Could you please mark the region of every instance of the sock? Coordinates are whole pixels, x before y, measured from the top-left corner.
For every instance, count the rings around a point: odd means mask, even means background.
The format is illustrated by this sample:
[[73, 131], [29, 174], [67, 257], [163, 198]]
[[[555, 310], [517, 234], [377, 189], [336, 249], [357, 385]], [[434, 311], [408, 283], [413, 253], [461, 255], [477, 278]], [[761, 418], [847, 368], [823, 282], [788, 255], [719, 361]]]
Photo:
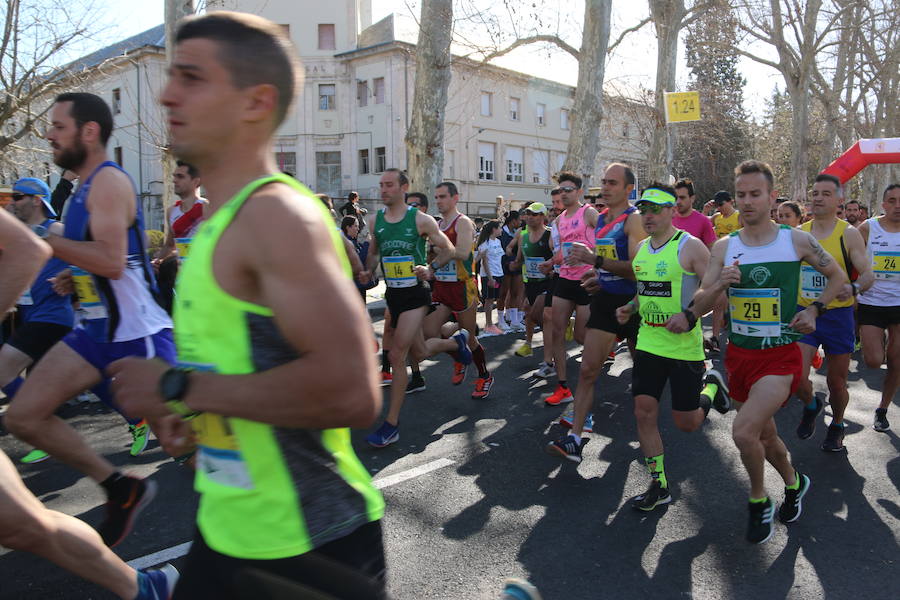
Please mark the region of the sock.
[[842, 428], [844, 428], [847, 426], [846, 425], [843, 421], [839, 422], [835, 422], [833, 419], [831, 425], [834, 426]]
[[479, 373], [479, 378], [486, 378], [490, 376], [486, 365], [486, 356], [482, 345], [480, 343], [472, 352], [473, 356], [473, 360]]
[[567, 384], [565, 380], [559, 380], [558, 382], [559, 386], [565, 389], [568, 389]]
[[711, 403], [713, 401], [717, 392], [720, 387], [716, 384], [710, 383], [705, 386], [702, 391], [700, 395], [707, 397]]
[[799, 473], [795, 471], [795, 480], [794, 484], [790, 485], [786, 485], [785, 488], [791, 490], [795, 490], [799, 489], [800, 485], [800, 475]]
[[644, 458], [649, 472], [652, 477], [660, 482], [660, 484], [663, 488], [667, 488], [667, 480], [664, 469], [664, 454]]
[[750, 498], [749, 501], [752, 504], [759, 504], [764, 503], [768, 501], [768, 496], [761, 498]]
[[819, 399], [814, 393], [812, 401], [809, 405], [804, 406], [804, 410], [813, 411], [817, 411], [819, 408]]
[[9, 400], [12, 400], [19, 389], [24, 382], [24, 379], [20, 376], [12, 380], [7, 385], [2, 387], [2, 390]]
[[389, 350], [383, 349], [382, 352], [382, 371], [389, 373], [391, 372], [391, 366], [389, 358]]
[[580, 444], [582, 439], [580, 435], [577, 435], [573, 433], [569, 433], [568, 436], [576, 441], [576, 443]]

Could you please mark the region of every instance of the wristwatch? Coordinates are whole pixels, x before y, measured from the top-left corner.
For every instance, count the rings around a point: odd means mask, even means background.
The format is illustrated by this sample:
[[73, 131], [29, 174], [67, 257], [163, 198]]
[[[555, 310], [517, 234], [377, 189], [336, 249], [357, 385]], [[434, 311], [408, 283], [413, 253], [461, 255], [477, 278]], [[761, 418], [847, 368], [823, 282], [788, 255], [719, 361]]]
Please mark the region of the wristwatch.
[[596, 257], [594, 265], [595, 269], [602, 269], [605, 260], [605, 256], [601, 255]]
[[826, 307], [822, 302], [818, 301], [814, 301], [809, 305], [816, 307], [818, 315], [819, 316], [823, 315], [826, 311]]
[[164, 372], [159, 381], [159, 389], [160, 393], [164, 399], [167, 408], [174, 413], [186, 418], [195, 417], [198, 413], [189, 407], [182, 399], [186, 395], [189, 385], [189, 375], [193, 370], [188, 368], [180, 367], [173, 367]]

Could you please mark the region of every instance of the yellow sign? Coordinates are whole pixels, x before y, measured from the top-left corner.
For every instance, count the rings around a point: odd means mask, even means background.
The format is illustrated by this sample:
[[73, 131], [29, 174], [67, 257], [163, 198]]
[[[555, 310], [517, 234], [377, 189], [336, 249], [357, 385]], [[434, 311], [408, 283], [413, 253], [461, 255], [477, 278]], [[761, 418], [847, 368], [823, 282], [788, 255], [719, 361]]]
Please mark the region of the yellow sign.
[[692, 92], [677, 92], [665, 93], [666, 122], [671, 123], [697, 121], [701, 119], [699, 92], [694, 91]]

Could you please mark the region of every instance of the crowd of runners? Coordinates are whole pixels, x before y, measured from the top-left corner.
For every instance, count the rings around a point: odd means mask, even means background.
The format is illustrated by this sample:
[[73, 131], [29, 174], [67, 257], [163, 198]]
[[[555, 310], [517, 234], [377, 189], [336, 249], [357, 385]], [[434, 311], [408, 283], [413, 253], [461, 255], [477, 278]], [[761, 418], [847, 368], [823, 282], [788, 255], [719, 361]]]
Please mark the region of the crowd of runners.
[[[813, 394], [808, 372], [824, 354], [831, 418], [820, 445], [824, 452], [842, 452], [851, 354], [860, 349], [868, 368], [887, 366], [873, 428], [888, 431], [888, 411], [900, 381], [900, 183], [887, 186], [879, 203], [882, 213], [867, 219], [834, 176], [819, 175], [812, 186], [808, 208], [777, 198], [771, 169], [764, 162], [746, 161], [735, 168], [734, 193], [719, 191], [700, 213], [691, 180], [651, 184], [638, 191], [631, 167], [613, 162], [600, 177], [600, 194], [588, 201], [579, 175], [559, 172], [549, 205], [535, 201], [496, 220], [474, 220], [459, 211], [460, 193], [453, 181], [438, 184], [433, 200], [439, 219], [428, 215], [429, 197], [413, 191], [402, 169], [386, 169], [380, 181], [382, 207], [367, 214], [352, 197], [336, 222], [336, 211], [273, 163], [272, 140], [294, 97], [298, 63], [281, 27], [252, 15], [217, 12], [181, 22], [167, 84], [160, 99], [167, 114], [179, 201], [166, 212], [167, 238], [154, 254], [147, 249], [141, 210], [131, 178], [106, 156], [113, 116], [102, 98], [83, 92], [57, 96], [47, 134], [55, 162], [79, 182], [63, 207], [43, 181], [28, 177], [15, 182], [9, 213], [0, 214], [0, 308], [18, 307], [19, 324], [0, 349], [0, 384], [8, 399], [5, 429], [34, 448], [23, 463], [53, 457], [95, 480], [109, 499], [97, 531], [75, 518], [48, 510], [27, 490], [10, 459], [0, 453], [0, 545], [41, 555], [125, 598], [384, 597], [385, 565], [381, 527], [385, 503], [352, 449], [349, 428], [367, 428], [382, 414], [379, 384], [389, 387], [387, 413], [364, 441], [379, 449], [398, 442], [405, 395], [427, 390], [419, 362], [446, 353], [451, 384], [462, 385], [474, 365], [473, 400], [487, 401], [495, 382], [480, 337], [522, 333], [515, 354], [525, 358], [541, 352], [533, 376], [556, 381], [546, 405], [564, 407], [558, 422], [570, 431], [545, 445], [548, 454], [578, 464], [593, 428], [598, 376], [620, 348], [631, 352], [634, 416], [650, 484], [629, 503], [640, 512], [671, 502], [658, 420], [660, 401], [668, 384], [674, 423], [681, 431], [697, 431], [713, 409], [724, 415], [734, 408], [733, 439], [749, 478], [747, 541], [760, 544], [772, 537], [776, 500], [763, 486], [766, 461], [785, 481], [778, 517], [785, 524], [798, 520], [812, 478], [795, 470], [772, 417], [794, 395], [804, 403], [795, 436], [812, 438], [825, 400]], [[144, 450], [151, 429], [166, 452], [196, 468], [195, 486], [201, 497], [194, 540], [180, 576], [172, 566], [136, 572], [109, 550], [127, 537], [138, 514], [157, 494], [155, 481], [125, 474], [96, 452], [55, 411], [86, 390], [122, 414], [132, 437], [132, 456]], [[379, 376], [371, 323], [358, 297], [380, 277], [387, 287]], [[576, 386], [567, 366], [569, 341], [582, 346]], [[508, 597], [537, 592], [511, 581]], [[709, 357], [723, 357], [724, 370], [710, 368]], [[705, 338], [701, 320], [709, 314], [712, 336]]]

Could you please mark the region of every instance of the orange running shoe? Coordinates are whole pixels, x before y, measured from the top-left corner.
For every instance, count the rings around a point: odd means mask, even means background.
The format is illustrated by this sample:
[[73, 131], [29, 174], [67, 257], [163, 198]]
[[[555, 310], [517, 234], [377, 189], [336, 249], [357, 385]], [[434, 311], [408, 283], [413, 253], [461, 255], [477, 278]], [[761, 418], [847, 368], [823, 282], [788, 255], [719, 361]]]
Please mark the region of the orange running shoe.
[[463, 364], [459, 362], [454, 362], [454, 372], [450, 382], [454, 385], [459, 385], [465, 380], [468, 366]]
[[821, 368], [823, 364], [823, 357], [818, 348], [812, 359], [811, 363], [814, 370], [817, 370]]
[[392, 373], [388, 371], [381, 371], [381, 387], [389, 386], [393, 380]]
[[472, 394], [472, 399], [483, 399], [488, 396], [494, 382], [494, 378], [489, 375], [489, 377], [476, 379], [475, 390]]
[[556, 406], [572, 402], [574, 398], [570, 389], [569, 388], [565, 388], [558, 384], [556, 389], [553, 394], [548, 397], [544, 400], [547, 405]]

